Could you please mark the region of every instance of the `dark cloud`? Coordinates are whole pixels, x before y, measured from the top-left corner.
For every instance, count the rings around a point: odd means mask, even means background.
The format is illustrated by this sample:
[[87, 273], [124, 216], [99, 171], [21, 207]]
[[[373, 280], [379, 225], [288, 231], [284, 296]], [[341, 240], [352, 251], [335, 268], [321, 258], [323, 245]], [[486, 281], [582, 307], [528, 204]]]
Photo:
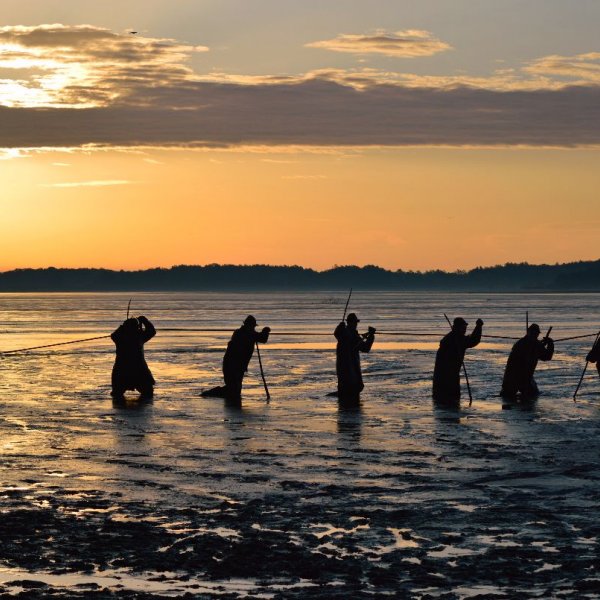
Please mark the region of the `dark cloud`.
[[[499, 72], [488, 78], [418, 76], [365, 69], [358, 71], [323, 70], [300, 76], [238, 76], [218, 74], [199, 76], [186, 64], [191, 52], [207, 49], [183, 45], [174, 41], [116, 34], [94, 27], [49, 26], [0, 28], [0, 70], [19, 72], [18, 78], [0, 80], [0, 148], [71, 147], [92, 144], [111, 146], [223, 146], [250, 145], [360, 146], [369, 145], [395, 146], [416, 145], [487, 146], [523, 145], [563, 147], [600, 144], [600, 88], [591, 77], [571, 85], [551, 77], [552, 73], [596, 72], [597, 54], [579, 55], [574, 62], [550, 56], [529, 66], [527, 78], [514, 71]], [[369, 43], [389, 42], [378, 38]]]
[[0, 108], [0, 147], [76, 146], [87, 144], [126, 145], [198, 145], [202, 146], [255, 145], [479, 145], [485, 146], [508, 145], [557, 146], [595, 145], [600, 143], [600, 87], [567, 87], [557, 90], [518, 91], [504, 92], [460, 87], [445, 90], [414, 88], [382, 84], [359, 90], [333, 82], [314, 79], [292, 84], [245, 85], [199, 82], [184, 89], [147, 89], [149, 101], [146, 106], [118, 105], [91, 109], [39, 108]]

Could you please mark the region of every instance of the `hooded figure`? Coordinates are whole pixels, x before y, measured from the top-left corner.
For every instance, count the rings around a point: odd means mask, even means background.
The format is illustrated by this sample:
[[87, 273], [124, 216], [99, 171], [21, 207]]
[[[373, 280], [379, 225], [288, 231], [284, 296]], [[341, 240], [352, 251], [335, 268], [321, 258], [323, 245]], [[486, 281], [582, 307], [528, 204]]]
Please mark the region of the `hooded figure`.
[[596, 367], [599, 375], [600, 375], [600, 337], [594, 345], [592, 349], [588, 354], [585, 361], [596, 363]]
[[444, 403], [455, 403], [459, 401], [461, 396], [460, 381], [460, 372], [466, 350], [476, 346], [480, 343], [483, 323], [482, 319], [477, 319], [475, 327], [470, 335], [466, 335], [468, 323], [458, 316], [453, 323], [452, 329], [441, 341], [436, 356], [433, 380], [433, 400]]
[[243, 325], [239, 329], [235, 330], [228, 344], [223, 360], [223, 372], [225, 383], [224, 396], [232, 400], [240, 400], [241, 396], [242, 384], [244, 376], [248, 369], [248, 365], [253, 354], [256, 343], [267, 343], [270, 331], [270, 327], [264, 327], [260, 332], [256, 332], [257, 320], [250, 314], [244, 321]]
[[529, 326], [526, 335], [515, 343], [508, 358], [503, 380], [501, 395], [506, 398], [515, 398], [519, 392], [522, 398], [534, 398], [539, 395], [539, 390], [534, 378], [534, 373], [539, 360], [548, 361], [552, 359], [554, 351], [554, 341], [550, 338], [544, 338], [539, 342], [540, 327], [534, 323]]
[[150, 321], [143, 315], [137, 318], [129, 318], [110, 335], [116, 346], [116, 357], [112, 372], [112, 395], [116, 398], [122, 398], [126, 390], [138, 390], [143, 397], [152, 397], [155, 381], [145, 360], [143, 347], [146, 342], [156, 335], [156, 330]]
[[336, 354], [336, 367], [338, 382], [338, 397], [340, 401], [358, 401], [360, 393], [364, 388], [360, 362], [360, 352], [369, 353], [374, 341], [375, 328], [369, 327], [368, 332], [362, 335], [358, 333], [357, 328], [359, 321], [355, 313], [350, 313], [345, 321], [339, 323], [334, 332], [337, 341]]

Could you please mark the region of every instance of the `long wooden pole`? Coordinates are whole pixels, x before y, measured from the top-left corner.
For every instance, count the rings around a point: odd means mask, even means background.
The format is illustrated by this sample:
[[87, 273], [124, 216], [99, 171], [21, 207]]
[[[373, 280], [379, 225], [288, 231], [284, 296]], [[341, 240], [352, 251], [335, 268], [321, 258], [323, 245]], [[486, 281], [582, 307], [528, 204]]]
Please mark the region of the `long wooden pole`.
[[348, 309], [349, 304], [352, 294], [352, 288], [350, 288], [349, 296], [348, 297], [345, 307], [342, 321], [345, 321], [347, 309]]
[[127, 310], [126, 319], [129, 319], [130, 309], [131, 304], [132, 300], [132, 298], [130, 298], [128, 303]]
[[266, 399], [268, 403], [270, 400], [270, 395], [269, 391], [265, 377], [261, 358], [258, 342], [256, 342], [257, 357], [258, 357], [259, 364], [261, 376], [263, 383], [266, 395]]
[[[576, 389], [574, 393], [573, 398], [574, 402], [576, 402], [576, 397], [579, 390], [581, 386], [588, 366], [589, 362], [586, 357], [586, 362]], [[600, 338], [600, 331], [599, 331], [595, 339], [594, 346], [593, 344], [592, 350], [595, 348], [597, 343]]]
[[[470, 384], [466, 367], [464, 360], [462, 360], [462, 366], [464, 374], [468, 392], [469, 398], [469, 406], [473, 405], [472, 404], [472, 394]], [[445, 317], [449, 325], [452, 331], [452, 325], [446, 313], [444, 313], [444, 317]], [[458, 345], [458, 340], [456, 343], [458, 353], [460, 353], [460, 349]]]

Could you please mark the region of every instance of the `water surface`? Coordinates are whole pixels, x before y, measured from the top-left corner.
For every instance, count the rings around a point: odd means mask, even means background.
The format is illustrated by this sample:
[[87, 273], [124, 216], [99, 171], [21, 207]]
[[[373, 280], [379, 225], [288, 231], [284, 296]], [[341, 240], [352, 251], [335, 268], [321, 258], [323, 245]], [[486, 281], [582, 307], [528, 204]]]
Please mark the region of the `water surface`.
[[[335, 389], [334, 331], [346, 301], [337, 293], [286, 294], [135, 294], [131, 312], [149, 316], [159, 331], [145, 351], [158, 385], [153, 403], [114, 406], [109, 394], [114, 347], [109, 339], [0, 358], [0, 426], [2, 538], [0, 590], [16, 593], [24, 589], [75, 597], [103, 589], [119, 593], [237, 597], [357, 598], [399, 593], [408, 598], [527, 597], [597, 597], [599, 592], [597, 507], [600, 496], [600, 380], [591, 368], [577, 404], [571, 400], [592, 339], [558, 343], [554, 361], [539, 366], [537, 380], [544, 394], [533, 406], [505, 406], [497, 395], [511, 342], [489, 338], [466, 356], [474, 400], [453, 411], [433, 408], [430, 379], [438, 337], [380, 336], [363, 363], [366, 387], [360, 410], [343, 410], [326, 394]], [[525, 331], [525, 309], [544, 331], [552, 324], [554, 338], [594, 332], [600, 323], [600, 295], [354, 293], [350, 310], [381, 331], [446, 334], [444, 315], [485, 319], [484, 333], [518, 337]], [[129, 296], [124, 294], [0, 294], [0, 350], [6, 350], [108, 334], [124, 319]], [[199, 398], [200, 390], [220, 384], [220, 365], [228, 333], [168, 332], [171, 328], [234, 329], [249, 312], [275, 332], [323, 332], [325, 336], [274, 336], [261, 352], [272, 399], [266, 404], [255, 358], [250, 364], [242, 409], [225, 406], [222, 400]]]

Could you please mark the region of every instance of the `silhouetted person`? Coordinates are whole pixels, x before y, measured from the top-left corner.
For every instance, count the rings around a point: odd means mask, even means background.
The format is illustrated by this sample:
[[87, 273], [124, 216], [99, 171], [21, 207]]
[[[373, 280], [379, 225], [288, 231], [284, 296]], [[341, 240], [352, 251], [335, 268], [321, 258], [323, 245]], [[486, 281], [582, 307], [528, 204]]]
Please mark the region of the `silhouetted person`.
[[223, 373], [225, 386], [219, 386], [203, 392], [202, 396], [210, 396], [223, 397], [232, 402], [240, 402], [243, 379], [248, 369], [248, 365], [252, 357], [256, 343], [266, 343], [269, 337], [270, 327], [264, 327], [260, 332], [256, 331], [257, 322], [254, 316], [250, 315], [244, 321], [243, 326], [234, 331], [226, 350], [223, 360]]
[[155, 381], [144, 357], [144, 344], [156, 335], [156, 330], [150, 321], [143, 315], [136, 318], [129, 318], [110, 335], [116, 346], [116, 357], [112, 372], [112, 396], [120, 400], [127, 390], [136, 390], [140, 393], [142, 398], [152, 398]]
[[360, 394], [364, 387], [360, 362], [360, 352], [369, 353], [374, 342], [375, 328], [369, 327], [366, 334], [358, 334], [357, 327], [359, 320], [354, 312], [347, 316], [346, 322], [341, 321], [333, 333], [337, 340], [336, 355], [336, 367], [338, 382], [338, 398], [341, 403], [358, 403]]
[[433, 397], [437, 402], [453, 404], [459, 402], [461, 394], [460, 381], [460, 373], [466, 350], [476, 346], [480, 343], [483, 323], [482, 319], [477, 319], [475, 327], [470, 335], [466, 335], [468, 323], [463, 318], [457, 317], [453, 323], [452, 329], [441, 341], [436, 356], [433, 380]]
[[538, 325], [534, 323], [529, 326], [526, 335], [515, 343], [508, 358], [502, 385], [501, 396], [507, 398], [516, 398], [519, 393], [523, 399], [531, 399], [539, 396], [539, 390], [534, 378], [534, 373], [539, 360], [548, 361], [552, 359], [554, 351], [554, 341], [550, 338], [545, 338], [538, 340], [540, 329]]
[[586, 360], [593, 363], [596, 363], [596, 367], [599, 375], [600, 375], [600, 338], [595, 344], [591, 351], [587, 354]]

